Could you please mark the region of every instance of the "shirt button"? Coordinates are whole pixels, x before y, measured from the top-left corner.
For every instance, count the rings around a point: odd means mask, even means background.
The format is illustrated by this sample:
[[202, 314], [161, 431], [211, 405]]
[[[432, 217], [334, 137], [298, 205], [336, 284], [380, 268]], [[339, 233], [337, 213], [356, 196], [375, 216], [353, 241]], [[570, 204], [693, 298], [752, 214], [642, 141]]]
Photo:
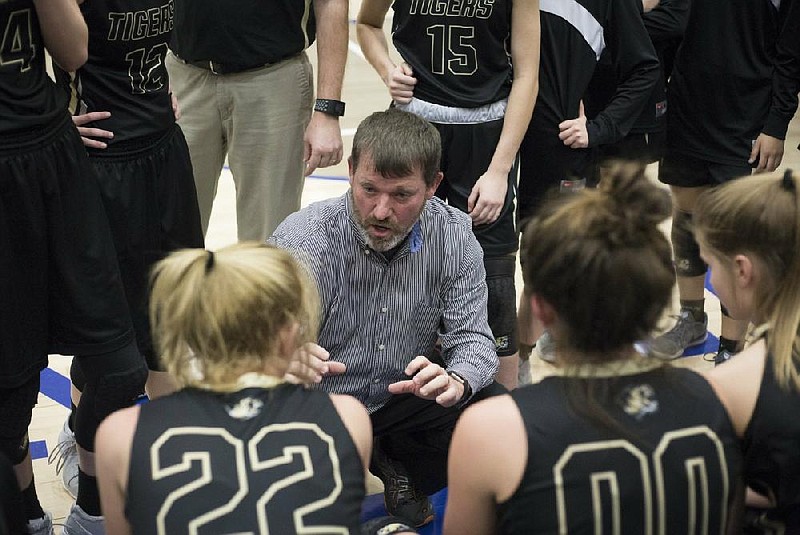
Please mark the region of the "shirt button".
[[388, 308], [386, 307], [382, 307], [381, 309], [381, 313], [386, 313], [388, 310]]
[[375, 378], [371, 381], [375, 384], [376, 384], [380, 383], [380, 378]]
[[364, 249], [364, 253], [365, 255], [369, 255], [370, 253], [371, 252], [367, 249]]
[[379, 344], [378, 347], [379, 350], [382, 351], [385, 349], [385, 345], [383, 344]]

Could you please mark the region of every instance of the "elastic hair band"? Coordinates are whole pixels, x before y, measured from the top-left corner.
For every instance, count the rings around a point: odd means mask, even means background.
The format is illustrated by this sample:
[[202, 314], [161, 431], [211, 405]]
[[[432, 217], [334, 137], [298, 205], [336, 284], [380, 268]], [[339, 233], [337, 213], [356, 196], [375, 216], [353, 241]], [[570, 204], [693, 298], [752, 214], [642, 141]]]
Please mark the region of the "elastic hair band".
[[214, 259], [215, 261], [214, 252], [212, 251], [207, 251], [207, 257], [205, 265], [205, 271], [207, 275], [212, 269], [214, 265]]
[[786, 190], [790, 192], [796, 192], [796, 184], [794, 179], [792, 169], [787, 169], [783, 176], [782, 183], [782, 187]]

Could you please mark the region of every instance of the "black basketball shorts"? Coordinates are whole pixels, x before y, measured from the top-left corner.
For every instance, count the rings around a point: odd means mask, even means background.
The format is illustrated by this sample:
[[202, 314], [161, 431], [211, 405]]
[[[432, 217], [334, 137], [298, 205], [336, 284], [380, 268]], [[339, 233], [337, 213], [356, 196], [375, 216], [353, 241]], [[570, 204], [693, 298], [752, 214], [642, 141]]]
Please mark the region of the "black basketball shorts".
[[48, 353], [93, 354], [112, 352], [130, 343], [133, 333], [108, 222], [95, 175], [76, 129], [66, 113], [58, 122], [36, 131], [0, 137], [0, 300], [0, 389], [20, 386], [46, 366]]
[[[470, 124], [443, 124], [433, 123], [439, 132], [442, 140], [442, 159], [441, 168], [444, 178], [435, 195], [467, 214], [467, 201], [474, 185], [488, 168], [499, 140], [503, 125], [503, 119], [484, 123]], [[473, 231], [484, 252], [484, 257], [495, 257], [502, 256], [515, 252], [518, 248], [518, 236], [514, 216], [514, 202], [516, 191], [517, 166], [515, 164], [508, 176], [508, 187], [504, 205], [498, 218], [493, 223], [473, 227]]]
[[737, 165], [723, 164], [706, 161], [690, 156], [678, 153], [668, 148], [659, 166], [659, 173], [658, 178], [662, 183], [672, 186], [690, 188], [708, 186], [716, 186], [741, 177], [750, 175], [753, 169], [748, 165]]
[[109, 151], [93, 150], [90, 158], [97, 174], [115, 245], [120, 269], [140, 352], [145, 356], [149, 369], [163, 370], [154, 351], [148, 315], [149, 297], [149, 275], [154, 264], [177, 249], [203, 247], [204, 243], [192, 167], [187, 144], [180, 128], [176, 123], [167, 133], [135, 146], [127, 143], [124, 150]]

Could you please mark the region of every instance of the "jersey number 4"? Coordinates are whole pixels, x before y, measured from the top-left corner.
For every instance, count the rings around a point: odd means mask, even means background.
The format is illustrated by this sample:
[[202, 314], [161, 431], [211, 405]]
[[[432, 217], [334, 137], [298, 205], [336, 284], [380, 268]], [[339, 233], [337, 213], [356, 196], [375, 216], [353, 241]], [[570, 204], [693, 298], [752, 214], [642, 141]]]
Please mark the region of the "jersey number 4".
[[471, 44], [475, 39], [475, 30], [474, 26], [449, 25], [432, 25], [427, 28], [427, 33], [431, 41], [431, 69], [434, 74], [443, 75], [447, 72], [459, 76], [466, 76], [474, 74], [477, 70], [477, 53], [475, 47]]
[[[258, 533], [270, 535], [292, 532], [299, 534], [319, 533], [348, 535], [349, 530], [341, 526], [307, 525], [309, 515], [333, 505], [341, 494], [343, 485], [334, 439], [312, 423], [287, 423], [267, 425], [246, 443], [223, 428], [188, 427], [168, 429], [155, 441], [150, 450], [152, 471], [151, 476], [154, 482], [174, 480], [174, 489], [167, 495], [156, 516], [157, 532], [161, 535], [180, 533], [219, 533], [252, 529], [252, 513], [258, 525]], [[246, 498], [250, 503], [256, 495], [256, 511], [245, 511], [240, 505]], [[301, 491], [288, 491], [295, 498], [280, 497], [290, 487], [306, 484]], [[204, 489], [218, 478], [224, 479], [226, 484]], [[260, 482], [258, 488], [250, 488], [256, 480]], [[205, 511], [198, 515], [198, 502]], [[296, 503], [299, 495], [303, 503]]]
[[36, 50], [33, 40], [31, 9], [25, 9], [11, 12], [4, 30], [0, 44], [0, 67], [13, 64], [19, 64], [19, 71], [24, 72], [31, 68], [31, 64], [35, 56]]

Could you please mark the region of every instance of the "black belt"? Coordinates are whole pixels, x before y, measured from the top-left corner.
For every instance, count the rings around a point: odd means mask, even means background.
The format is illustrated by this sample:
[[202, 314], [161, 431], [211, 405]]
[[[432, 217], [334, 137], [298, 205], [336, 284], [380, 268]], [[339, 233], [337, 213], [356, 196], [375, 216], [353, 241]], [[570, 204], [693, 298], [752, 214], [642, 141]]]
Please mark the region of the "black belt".
[[225, 63], [221, 63], [213, 61], [186, 61], [176, 56], [179, 60], [185, 64], [204, 69], [209, 71], [216, 75], [223, 75], [239, 73], [258, 69], [274, 65], [279, 62], [261, 64], [253, 66], [244, 66], [239, 64]]

